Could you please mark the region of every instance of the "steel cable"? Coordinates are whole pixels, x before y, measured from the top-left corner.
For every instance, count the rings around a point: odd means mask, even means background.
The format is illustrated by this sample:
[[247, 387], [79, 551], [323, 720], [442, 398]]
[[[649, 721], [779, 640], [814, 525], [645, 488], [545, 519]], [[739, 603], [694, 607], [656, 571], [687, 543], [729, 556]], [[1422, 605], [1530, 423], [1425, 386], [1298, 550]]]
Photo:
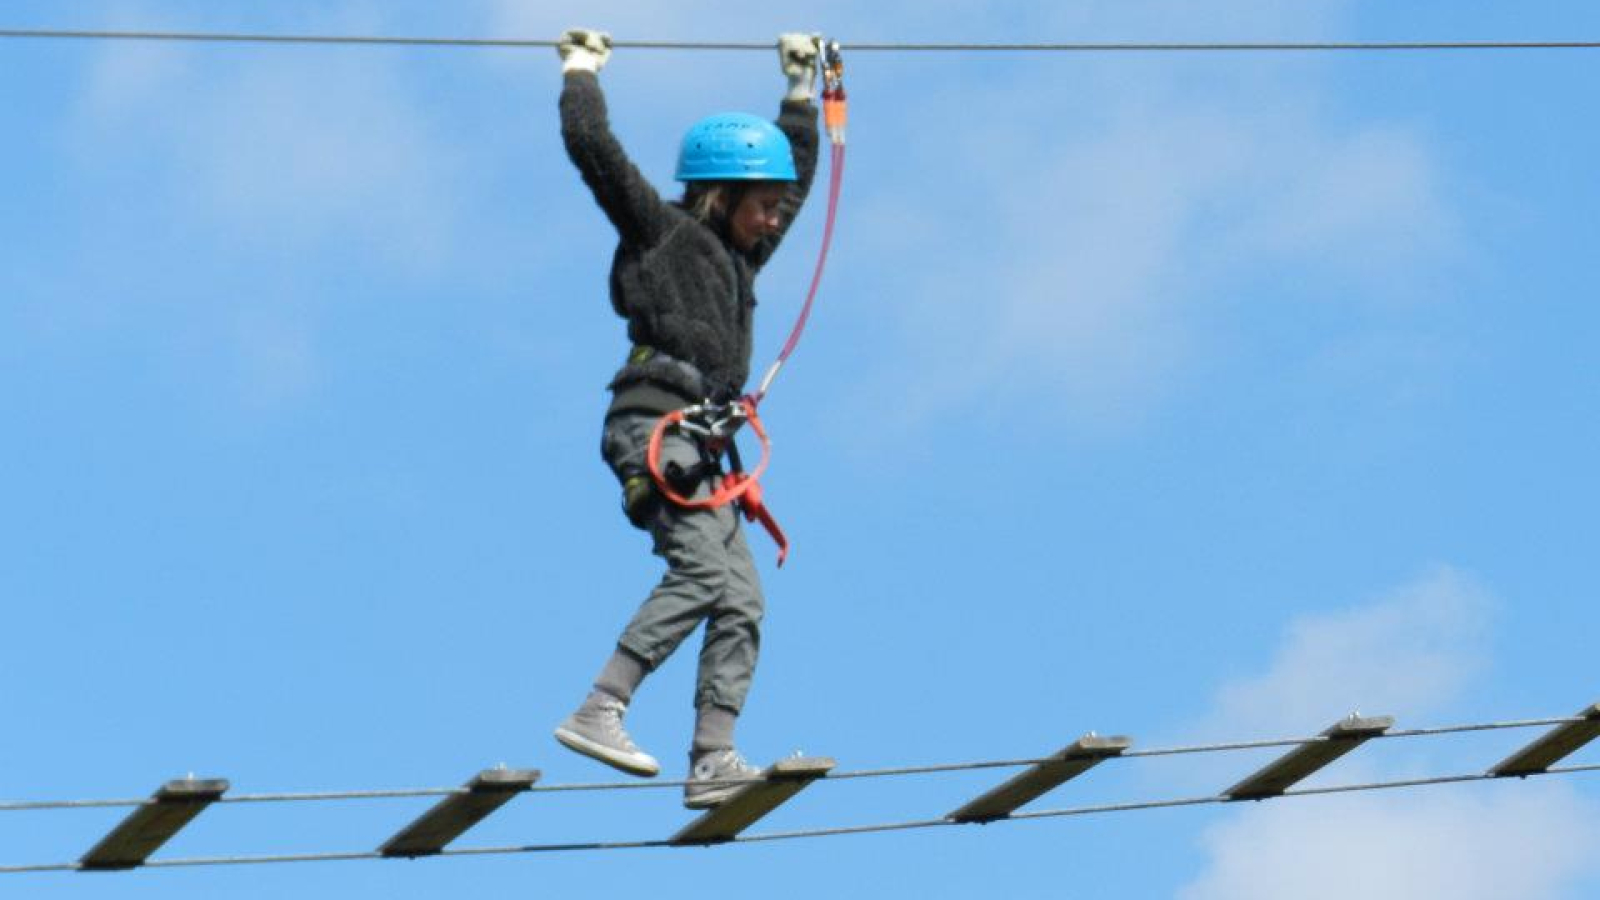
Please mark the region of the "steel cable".
[[[1473, 51], [1600, 49], [1600, 41], [1500, 41], [1246, 42], [869, 42], [844, 44], [850, 52], [917, 53], [1071, 52], [1078, 53], [1133, 52], [1335, 52], [1358, 51]], [[559, 42], [551, 39], [478, 38], [155, 31], [51, 29], [0, 29], [0, 38], [23, 39], [135, 41], [201, 43], [234, 43], [512, 49], [555, 48]], [[612, 46], [627, 49], [706, 51], [772, 51], [776, 42], [735, 42], [616, 40]]]
[[[468, 793], [466, 789], [457, 787], [241, 794], [219, 798], [215, 803], [226, 804], [382, 799], [445, 796]], [[1016, 768], [1051, 761], [1052, 757], [1032, 757], [831, 772], [822, 778], [835, 781], [934, 774], [1002, 768]], [[1303, 737], [1188, 745], [1127, 751], [1107, 761], [1289, 747], [1328, 741], [1325, 735]], [[1475, 723], [1427, 728], [1395, 730], [1371, 736], [1372, 740], [1396, 739], [1571, 724], [1588, 720], [1577, 716]], [[533, 785], [526, 793], [560, 793], [668, 789], [687, 787], [689, 780], [653, 780], [643, 781]], [[149, 802], [148, 798], [0, 802], [0, 812], [141, 806]], [[751, 779], [742, 779], [718, 783], [745, 783]]]
[[[1244, 802], [1224, 795], [1217, 795], [1019, 812], [986, 823], [964, 822], [944, 818], [762, 833], [734, 837], [725, 843], [759, 843], [866, 834], [1012, 821], [1023, 822], [1057, 818]], [[374, 851], [357, 852], [205, 857], [152, 860], [143, 864], [143, 868], [164, 868], [393, 859]], [[665, 848], [680, 846], [671, 840], [652, 840], [519, 845], [442, 850], [437, 856], [451, 857]], [[1282, 799], [1487, 781], [1500, 781], [1508, 779], [1483, 772], [1425, 778], [1294, 789], [1252, 802]], [[0, 874], [36, 873], [77, 870], [79, 865], [72, 863], [19, 866], [0, 866]], [[1600, 764], [1549, 768], [1522, 777], [1600, 772]]]

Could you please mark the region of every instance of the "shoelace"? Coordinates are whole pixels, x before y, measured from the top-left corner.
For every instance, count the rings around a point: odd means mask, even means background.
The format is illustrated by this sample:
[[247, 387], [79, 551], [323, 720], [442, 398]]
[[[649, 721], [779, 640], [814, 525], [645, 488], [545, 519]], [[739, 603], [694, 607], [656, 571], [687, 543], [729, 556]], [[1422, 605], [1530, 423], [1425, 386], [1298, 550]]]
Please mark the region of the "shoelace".
[[[750, 778], [760, 775], [760, 770], [750, 765], [746, 759], [736, 750], [730, 748], [695, 766], [695, 775], [702, 780], [713, 781], [736, 781]], [[725, 763], [730, 771], [719, 775], [718, 770], [723, 767], [718, 763]]]
[[625, 750], [631, 752], [639, 752], [637, 748], [623, 727], [623, 714], [625, 707], [620, 704], [613, 704], [607, 703], [598, 707], [599, 711], [603, 713], [603, 722], [610, 739]]

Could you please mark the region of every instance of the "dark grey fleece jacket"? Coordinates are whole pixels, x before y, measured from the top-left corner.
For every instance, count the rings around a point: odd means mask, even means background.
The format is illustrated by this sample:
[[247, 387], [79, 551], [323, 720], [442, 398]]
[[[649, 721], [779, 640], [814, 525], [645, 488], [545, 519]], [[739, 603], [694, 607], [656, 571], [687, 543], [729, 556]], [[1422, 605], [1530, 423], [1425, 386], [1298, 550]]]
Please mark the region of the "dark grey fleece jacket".
[[587, 72], [566, 73], [560, 103], [562, 133], [568, 153], [620, 237], [610, 273], [610, 297], [615, 312], [626, 320], [629, 340], [666, 356], [623, 365], [609, 385], [616, 396], [611, 408], [661, 412], [708, 398], [724, 401], [738, 396], [748, 378], [751, 359], [755, 276], [772, 254], [805, 200], [816, 168], [818, 137], [814, 104], [784, 100], [776, 123], [790, 140], [798, 177], [779, 204], [780, 229], [745, 253], [738, 250], [721, 227], [700, 222], [675, 203], [664, 201], [628, 158], [609, 128], [606, 104], [596, 75]]

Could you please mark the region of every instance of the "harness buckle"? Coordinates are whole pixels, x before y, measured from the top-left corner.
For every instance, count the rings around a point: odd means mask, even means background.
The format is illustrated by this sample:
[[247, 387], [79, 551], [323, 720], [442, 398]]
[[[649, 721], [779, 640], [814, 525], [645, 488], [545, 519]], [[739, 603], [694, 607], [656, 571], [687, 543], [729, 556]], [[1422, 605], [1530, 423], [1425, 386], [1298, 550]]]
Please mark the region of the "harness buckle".
[[720, 456], [736, 434], [750, 418], [749, 412], [742, 401], [737, 400], [719, 404], [708, 401], [688, 407], [683, 412], [683, 418], [677, 423], [679, 430], [698, 438], [712, 456]]

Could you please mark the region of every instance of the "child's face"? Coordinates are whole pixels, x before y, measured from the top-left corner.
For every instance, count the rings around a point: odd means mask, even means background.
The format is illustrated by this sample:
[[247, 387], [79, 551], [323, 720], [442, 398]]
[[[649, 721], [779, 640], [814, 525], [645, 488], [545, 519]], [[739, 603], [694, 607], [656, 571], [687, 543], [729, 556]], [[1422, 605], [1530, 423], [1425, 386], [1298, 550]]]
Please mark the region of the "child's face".
[[762, 182], [747, 189], [729, 218], [729, 232], [735, 245], [742, 251], [749, 251], [763, 238], [777, 231], [780, 225], [778, 207], [787, 187], [783, 182]]

